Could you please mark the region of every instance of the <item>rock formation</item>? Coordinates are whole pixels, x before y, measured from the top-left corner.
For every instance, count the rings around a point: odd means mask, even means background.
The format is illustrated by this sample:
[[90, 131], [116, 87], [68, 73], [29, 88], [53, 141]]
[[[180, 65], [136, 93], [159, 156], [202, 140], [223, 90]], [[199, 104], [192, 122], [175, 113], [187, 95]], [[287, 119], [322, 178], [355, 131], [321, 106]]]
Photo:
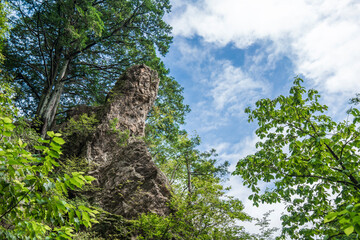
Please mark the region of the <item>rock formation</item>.
[[97, 123], [92, 132], [84, 137], [80, 133], [69, 136], [68, 144], [65, 148], [65, 155], [85, 158], [93, 167], [90, 174], [97, 178], [95, 185], [99, 188], [92, 199], [104, 209], [112, 213], [121, 215], [128, 219], [132, 219], [145, 212], [151, 212], [166, 216], [170, 211], [167, 205], [170, 198], [170, 188], [166, 177], [155, 165], [145, 143], [142, 139], [145, 134], [145, 122], [147, 115], [153, 104], [157, 95], [159, 80], [156, 72], [145, 65], [137, 65], [128, 69], [118, 81], [108, 95], [105, 106], [95, 107], [79, 106], [71, 111], [70, 115], [75, 119], [79, 118], [82, 114], [95, 115]]

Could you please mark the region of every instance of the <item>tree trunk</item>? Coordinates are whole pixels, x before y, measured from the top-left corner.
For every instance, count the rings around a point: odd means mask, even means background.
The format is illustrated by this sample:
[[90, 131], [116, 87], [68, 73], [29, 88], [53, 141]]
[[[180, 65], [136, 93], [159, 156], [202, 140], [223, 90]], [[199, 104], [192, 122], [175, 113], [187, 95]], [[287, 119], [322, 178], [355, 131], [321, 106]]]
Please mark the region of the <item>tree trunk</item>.
[[70, 60], [66, 60], [56, 81], [53, 85], [49, 87], [49, 89], [44, 91], [39, 104], [36, 115], [36, 120], [39, 121], [39, 126], [38, 131], [42, 137], [45, 137], [48, 130], [52, 125], [54, 120], [61, 97], [63, 90], [65, 82], [64, 81]]
[[191, 171], [190, 162], [189, 158], [186, 157], [186, 161], [187, 175], [187, 184], [189, 196], [193, 195], [192, 194], [191, 176]]

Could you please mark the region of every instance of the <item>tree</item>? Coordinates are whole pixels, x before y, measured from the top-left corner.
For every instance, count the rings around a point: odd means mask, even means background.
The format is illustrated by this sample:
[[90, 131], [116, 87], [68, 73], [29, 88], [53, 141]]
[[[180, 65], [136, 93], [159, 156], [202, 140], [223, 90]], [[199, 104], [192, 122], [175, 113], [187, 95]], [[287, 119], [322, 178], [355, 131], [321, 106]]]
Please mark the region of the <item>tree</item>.
[[270, 214], [275, 210], [271, 210], [265, 213], [264, 212], [262, 219], [256, 219], [256, 224], [254, 224], [260, 227], [260, 233], [254, 234], [254, 239], [259, 240], [271, 240], [275, 238], [273, 236], [275, 232], [279, 230], [279, 228], [274, 227], [270, 227], [270, 222], [269, 218]]
[[5, 8], [5, 6], [4, 2], [1, 1], [0, 4], [0, 63], [2, 63], [4, 59], [3, 53], [2, 53], [4, 37], [5, 33], [8, 31], [7, 20], [7, 16]]
[[154, 160], [168, 177], [172, 187], [173, 193], [173, 197], [170, 205], [174, 212], [169, 216], [163, 217], [152, 214], [144, 214], [138, 220], [134, 221], [134, 225], [139, 229], [145, 239], [250, 239], [250, 235], [245, 232], [243, 228], [238, 225], [236, 221], [245, 221], [251, 219], [243, 211], [244, 207], [241, 201], [233, 197], [225, 195], [229, 188], [224, 188], [221, 184], [228, 173], [229, 162], [219, 163], [215, 149], [208, 152], [202, 152], [196, 149], [200, 143], [200, 138], [197, 136], [189, 138], [184, 130], [182, 133], [177, 136], [176, 141], [162, 141], [162, 144], [151, 149]]
[[156, 56], [156, 50], [163, 55], [167, 52], [171, 39], [169, 35], [171, 27], [162, 20], [163, 15], [171, 9], [168, 0], [48, 0], [9, 0], [13, 12], [10, 22], [13, 27], [7, 44], [6, 57], [6, 68], [12, 73], [19, 88], [17, 104], [22, 108], [23, 113], [36, 117], [41, 124], [40, 131], [43, 136], [53, 123], [60, 103], [62, 110], [80, 103], [96, 103], [104, 101], [107, 92], [126, 67], [138, 63], [147, 63], [157, 70], [164, 70], [161, 61]]
[[[352, 223], [355, 227], [348, 229], [351, 224], [336, 220], [334, 214], [326, 216], [332, 212], [337, 212], [341, 215], [348, 205], [359, 203], [360, 191], [359, 159], [360, 133], [359, 129], [360, 111], [356, 108], [350, 108], [348, 121], [336, 122], [323, 113], [327, 110], [327, 106], [319, 103], [320, 96], [316, 90], [311, 89], [307, 91], [303, 88], [301, 78], [296, 78], [288, 96], [280, 96], [272, 100], [268, 99], [262, 99], [256, 102], [256, 110], [245, 109], [249, 116], [249, 122], [257, 120], [259, 126], [255, 133], [261, 140], [256, 144], [257, 152], [242, 159], [238, 163], [234, 174], [239, 175], [243, 178], [244, 182], [254, 193], [250, 196], [256, 206], [261, 202], [268, 203], [285, 202], [288, 213], [282, 217], [282, 237], [289, 236], [294, 239], [314, 239], [316, 235], [330, 239], [357, 239], [354, 229], [359, 229], [360, 223], [358, 216]], [[269, 182], [271, 187], [262, 193], [258, 185], [259, 181]], [[324, 222], [325, 215], [328, 219]]]
[[[1, 47], [1, 51], [2, 49], [2, 42], [4, 39], [4, 34], [6, 33], [7, 29], [7, 23], [6, 25], [7, 20], [6, 15], [5, 6], [3, 2], [0, 2], [0, 31]], [[3, 59], [3, 55], [1, 53], [1, 59]]]
[[[48, 132], [48, 140], [40, 139], [36, 141], [34, 146], [28, 146], [22, 139], [17, 137], [16, 132], [20, 128], [25, 128], [18, 121], [15, 126], [13, 118], [17, 115], [17, 110], [12, 106], [10, 97], [12, 92], [8, 85], [1, 84], [0, 97], [0, 207], [0, 239], [71, 239], [74, 230], [82, 226], [90, 227], [92, 223], [98, 222], [94, 219], [98, 211], [87, 207], [83, 205], [76, 205], [68, 201], [66, 197], [68, 189], [81, 189], [84, 185], [89, 184], [95, 179], [90, 176], [84, 176], [82, 172], [72, 172], [70, 177], [68, 174], [58, 175], [54, 175], [60, 164], [55, 160], [60, 157], [61, 151], [61, 146], [64, 142], [59, 133]], [[36, 148], [37, 154], [33, 153]], [[32, 152], [28, 151], [31, 147]]]
[[184, 98], [182, 95], [183, 89], [180, 85], [174, 78], [167, 76], [169, 72], [162, 63], [157, 70], [160, 78], [160, 82], [158, 96], [152, 109], [149, 113], [146, 122], [146, 128], [145, 130], [146, 140], [150, 146], [155, 146], [159, 150], [162, 145], [173, 145], [177, 143], [178, 135], [184, 134], [184, 131], [180, 130], [180, 126], [185, 123], [185, 116], [190, 110], [189, 106], [183, 103]]

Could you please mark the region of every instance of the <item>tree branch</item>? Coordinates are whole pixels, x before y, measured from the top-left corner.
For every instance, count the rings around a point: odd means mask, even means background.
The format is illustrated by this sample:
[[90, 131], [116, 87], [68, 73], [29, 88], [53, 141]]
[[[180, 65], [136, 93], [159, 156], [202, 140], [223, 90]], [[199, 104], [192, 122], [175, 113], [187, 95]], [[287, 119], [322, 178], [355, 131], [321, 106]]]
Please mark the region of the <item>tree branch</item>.
[[31, 85], [27, 78], [20, 73], [19, 73], [16, 75], [20, 78], [19, 79], [25, 80], [24, 81], [29, 87], [34, 94], [39, 101], [40, 99], [40, 97], [37, 92], [33, 85]]
[[305, 175], [289, 174], [283, 174], [290, 177], [308, 178], [315, 178], [324, 180], [337, 183], [342, 183], [346, 185], [350, 185], [354, 187], [358, 190], [360, 190], [359, 186], [358, 186], [352, 182], [343, 181], [339, 180], [335, 180], [327, 177], [318, 176], [309, 174], [310, 175]]
[[134, 11], [130, 17], [119, 27], [114, 29], [110, 34], [104, 37], [101, 37], [98, 39], [89, 44], [82, 49], [79, 50], [72, 53], [70, 53], [70, 57], [74, 58], [76, 56], [80, 53], [81, 53], [91, 48], [104, 40], [114, 36], [114, 35], [122, 29], [126, 27], [133, 19], [135, 17], [141, 6], [143, 6], [144, 2], [143, 3], [136, 7]]
[[17, 202], [17, 203], [12, 206], [4, 213], [0, 216], [0, 220], [6, 215], [14, 209], [28, 194], [33, 191], [34, 188], [36, 183], [37, 183], [38, 180], [36, 180], [33, 185], [32, 185], [30, 190], [27, 191], [29, 192], [25, 192], [27, 193], [23, 195]]

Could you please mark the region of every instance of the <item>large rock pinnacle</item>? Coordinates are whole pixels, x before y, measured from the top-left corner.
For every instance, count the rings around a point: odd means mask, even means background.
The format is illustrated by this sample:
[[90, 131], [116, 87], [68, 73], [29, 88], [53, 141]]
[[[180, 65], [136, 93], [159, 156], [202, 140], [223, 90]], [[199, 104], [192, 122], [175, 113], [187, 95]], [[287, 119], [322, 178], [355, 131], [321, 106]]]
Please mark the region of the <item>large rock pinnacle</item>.
[[[145, 136], [145, 122], [147, 115], [151, 108], [157, 96], [159, 81], [156, 71], [153, 70], [145, 65], [137, 65], [128, 69], [116, 83], [113, 89], [108, 93], [106, 105], [102, 107], [101, 116], [98, 117], [101, 122], [91, 141], [87, 142], [86, 153], [86, 158], [91, 161], [100, 164], [105, 163], [109, 161], [113, 161], [112, 157], [119, 159], [115, 152], [120, 151], [119, 145], [124, 141], [133, 142], [136, 138]], [[127, 134], [132, 138], [126, 140]]]
[[157, 96], [159, 80], [157, 72], [144, 65], [139, 65], [128, 69], [122, 77], [118, 80], [113, 88], [108, 95], [107, 100], [108, 102], [105, 108], [106, 119], [118, 119], [116, 126], [116, 128], [122, 131], [130, 130], [130, 134], [134, 136], [144, 136], [145, 132], [145, 122], [147, 115], [151, 108]]
[[94, 131], [84, 139], [75, 135], [70, 138], [82, 149], [75, 149], [70, 146], [66, 148], [66, 154], [84, 157], [95, 166], [91, 174], [97, 178], [96, 186], [101, 189], [94, 194], [96, 202], [106, 210], [112, 213], [121, 215], [129, 219], [135, 218], [142, 213], [151, 212], [166, 216], [170, 211], [167, 205], [170, 198], [169, 184], [166, 177], [155, 165], [145, 143], [142, 139], [145, 133], [145, 120], [157, 96], [159, 81], [156, 71], [144, 65], [137, 65], [128, 69], [115, 85], [108, 95], [106, 105], [95, 108], [81, 106], [73, 110], [72, 115], [75, 119], [84, 113], [90, 114], [95, 113], [99, 122]]

